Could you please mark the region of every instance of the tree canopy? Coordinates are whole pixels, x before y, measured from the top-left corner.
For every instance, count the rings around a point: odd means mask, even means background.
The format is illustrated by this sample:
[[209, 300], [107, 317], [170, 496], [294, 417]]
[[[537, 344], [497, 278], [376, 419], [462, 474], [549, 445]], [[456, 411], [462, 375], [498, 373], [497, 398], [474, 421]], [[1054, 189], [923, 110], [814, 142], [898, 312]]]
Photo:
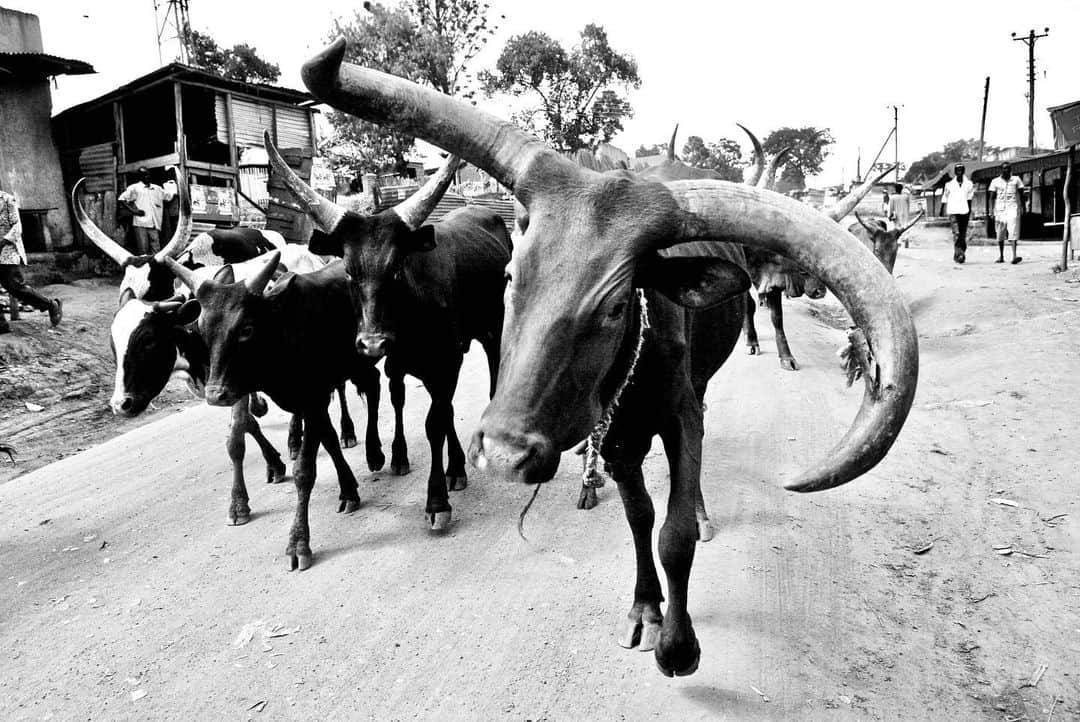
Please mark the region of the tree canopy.
[[255, 48], [246, 44], [237, 44], [230, 48], [223, 48], [208, 34], [186, 27], [183, 33], [183, 40], [188, 50], [191, 64], [225, 78], [242, 82], [259, 83], [275, 83], [281, 74], [279, 66], [260, 57]]
[[630, 55], [620, 53], [611, 47], [603, 26], [589, 24], [581, 31], [579, 44], [568, 50], [545, 33], [532, 31], [513, 37], [508, 41], [496, 63], [495, 71], [483, 73], [481, 79], [487, 94], [506, 93], [515, 97], [528, 97], [539, 102], [514, 114], [514, 121], [540, 135], [556, 150], [569, 153], [582, 148], [594, 149], [601, 143], [607, 142], [623, 128], [622, 121], [633, 114], [630, 103], [623, 93], [640, 86], [637, 64]]
[[[489, 4], [474, 0], [403, 0], [389, 7], [368, 1], [349, 18], [334, 18], [329, 37], [344, 36], [349, 43], [345, 60], [406, 78], [450, 95], [471, 99], [475, 93], [475, 79], [468, 71], [468, 66], [496, 29], [488, 17]], [[356, 175], [369, 171], [402, 171], [415, 142], [413, 137], [360, 120], [346, 113], [334, 111], [327, 116], [335, 132], [320, 146], [335, 167], [344, 167]]]
[[716, 143], [706, 143], [700, 136], [690, 135], [687, 140], [682, 150], [681, 158], [688, 165], [717, 171], [724, 180], [736, 182], [741, 182], [743, 164], [741, 147], [737, 142], [723, 137]]
[[[959, 161], [978, 159], [979, 143], [977, 139], [960, 139], [945, 144], [941, 151], [933, 151], [912, 164], [903, 177], [904, 182], [912, 182], [931, 179], [948, 166]], [[1001, 152], [1001, 148], [992, 145], [986, 144], [983, 151], [986, 156]]]
[[820, 172], [823, 163], [828, 154], [828, 147], [835, 142], [828, 128], [820, 129], [808, 126], [800, 128], [785, 127], [772, 131], [762, 144], [766, 153], [771, 156], [791, 146], [775, 189], [782, 193], [806, 188], [805, 179]]

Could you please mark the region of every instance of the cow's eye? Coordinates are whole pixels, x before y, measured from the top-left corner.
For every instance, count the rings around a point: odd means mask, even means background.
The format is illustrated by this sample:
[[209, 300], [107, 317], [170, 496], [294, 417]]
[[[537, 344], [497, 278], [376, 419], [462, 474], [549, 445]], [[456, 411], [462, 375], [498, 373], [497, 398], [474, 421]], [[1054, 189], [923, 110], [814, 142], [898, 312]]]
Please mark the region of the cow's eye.
[[250, 340], [254, 335], [254, 327], [249, 324], [242, 327], [238, 335], [238, 340], [242, 342]]
[[626, 308], [626, 302], [621, 302], [612, 306], [608, 312], [607, 317], [608, 321], [612, 322], [620, 320], [625, 312]]
[[506, 284], [509, 285], [512, 283], [512, 274], [508, 272], [507, 271], [504, 275], [504, 279]]

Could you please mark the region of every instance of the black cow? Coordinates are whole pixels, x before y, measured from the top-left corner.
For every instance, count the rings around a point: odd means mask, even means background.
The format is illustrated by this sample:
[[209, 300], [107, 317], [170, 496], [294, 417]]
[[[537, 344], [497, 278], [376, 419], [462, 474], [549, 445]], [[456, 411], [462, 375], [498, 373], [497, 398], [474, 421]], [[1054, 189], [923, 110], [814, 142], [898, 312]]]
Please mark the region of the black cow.
[[220, 406], [232, 405], [257, 390], [266, 393], [279, 407], [303, 418], [301, 450], [294, 466], [294, 481], [298, 492], [296, 514], [286, 551], [290, 569], [308, 569], [312, 560], [307, 509], [316, 474], [316, 453], [321, 443], [335, 464], [340, 490], [339, 512], [354, 512], [360, 505], [357, 482], [342, 453], [326, 408], [331, 391], [348, 379], [365, 389], [375, 372], [373, 361], [358, 354], [353, 344], [356, 326], [351, 309], [343, 264], [337, 261], [308, 274], [285, 274], [269, 292], [265, 290], [277, 268], [280, 252], [274, 251], [264, 269], [246, 281], [236, 281], [230, 266], [223, 267], [212, 279], [199, 284], [193, 272], [168, 258], [166, 263], [193, 292], [201, 310], [198, 321], [199, 334], [206, 341], [209, 361], [205, 394], [208, 404]]
[[[395, 414], [395, 436], [392, 446], [391, 469], [400, 474], [409, 469], [400, 411], [404, 398], [404, 375], [420, 378], [432, 399], [425, 426], [432, 459], [425, 512], [433, 529], [445, 529], [452, 514], [447, 491], [466, 488], [465, 455], [454, 428], [452, 403], [464, 354], [472, 340], [479, 341], [487, 354], [492, 394], [498, 367], [506, 265], [510, 258], [511, 243], [501, 216], [487, 209], [472, 206], [455, 210], [433, 225], [423, 225], [451, 181], [460, 161], [454, 157], [416, 193], [392, 208], [367, 218], [332, 204], [314, 192], [284, 162], [266, 134], [265, 143], [272, 166], [324, 233], [315, 252], [343, 256], [358, 326], [356, 349], [374, 360], [386, 355], [386, 368]], [[443, 467], [443, 441], [447, 443], [447, 467]]]
[[[617, 407], [603, 449], [619, 487], [633, 535], [638, 571], [633, 604], [620, 640], [629, 644], [655, 641], [656, 661], [665, 675], [693, 673], [701, 654], [688, 612], [688, 585], [696, 539], [694, 511], [701, 461], [701, 413], [692, 366], [708, 374], [740, 332], [739, 303], [750, 283], [733, 242], [781, 253], [824, 280], [850, 311], [874, 352], [862, 408], [851, 430], [829, 457], [786, 486], [799, 492], [830, 488], [859, 476], [883, 458], [901, 428], [914, 396], [918, 364], [916, 333], [896, 286], [878, 262], [839, 225], [800, 203], [766, 190], [713, 180], [648, 181], [625, 174], [602, 174], [582, 169], [516, 128], [463, 102], [377, 71], [343, 64], [346, 43], [340, 39], [303, 67], [304, 82], [317, 99], [369, 121], [393, 126], [458, 153], [511, 189], [522, 205], [511, 264], [497, 389], [481, 420], [469, 452], [474, 463], [522, 483], [552, 480], [562, 452], [592, 432], [627, 374], [640, 336], [645, 341], [631, 384]], [[671, 491], [657, 549], [667, 576], [669, 600], [666, 611], [652, 553], [653, 508], [640, 467], [656, 433], [662, 437], [670, 465]], [[647, 315], [635, 287], [650, 295]]]

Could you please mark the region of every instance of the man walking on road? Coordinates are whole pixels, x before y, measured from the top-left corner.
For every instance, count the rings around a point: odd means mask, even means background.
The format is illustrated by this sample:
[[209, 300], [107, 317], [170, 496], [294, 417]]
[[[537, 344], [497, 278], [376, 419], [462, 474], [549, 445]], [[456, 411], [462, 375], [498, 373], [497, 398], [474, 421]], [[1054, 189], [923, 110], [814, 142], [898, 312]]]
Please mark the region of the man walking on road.
[[[27, 261], [22, 239], [22, 227], [16, 197], [0, 189], [0, 285], [14, 297], [13, 303], [25, 303], [41, 311], [48, 311], [51, 323], [54, 327], [62, 320], [62, 302], [58, 299], [49, 300], [25, 283], [20, 266]], [[9, 333], [11, 329], [7, 320], [0, 311], [0, 334]]]
[[1011, 240], [1012, 258], [1011, 264], [1021, 263], [1022, 258], [1017, 255], [1017, 246], [1021, 216], [1024, 208], [1024, 185], [1020, 178], [1011, 174], [1011, 165], [1005, 162], [1002, 166], [1001, 175], [992, 181], [989, 188], [990, 200], [993, 205], [999, 251], [998, 263], [1004, 263], [1004, 247], [1006, 239]]
[[946, 213], [950, 216], [954, 241], [954, 261], [962, 265], [966, 259], [966, 236], [970, 214], [970, 202], [974, 195], [974, 187], [970, 179], [965, 176], [965, 166], [959, 163], [954, 166], [954, 178], [945, 185], [942, 200]]
[[128, 186], [118, 198], [133, 214], [133, 227], [135, 232], [138, 254], [145, 255], [160, 249], [160, 231], [162, 223], [164, 201], [171, 199], [171, 194], [166, 193], [160, 186], [151, 183], [149, 171], [141, 166], [138, 170], [138, 181]]

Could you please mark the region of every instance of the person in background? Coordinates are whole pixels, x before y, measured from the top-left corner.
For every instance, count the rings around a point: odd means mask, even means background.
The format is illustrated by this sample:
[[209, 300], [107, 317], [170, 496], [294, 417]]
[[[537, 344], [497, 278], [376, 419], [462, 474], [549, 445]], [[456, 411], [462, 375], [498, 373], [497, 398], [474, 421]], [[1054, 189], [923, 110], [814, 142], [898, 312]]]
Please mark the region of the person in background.
[[147, 168], [141, 166], [137, 172], [137, 182], [129, 185], [117, 199], [121, 203], [132, 212], [138, 254], [145, 255], [160, 249], [160, 231], [162, 223], [164, 201], [171, 199], [162, 187], [150, 182], [150, 175]]
[[942, 198], [946, 213], [950, 216], [954, 242], [954, 263], [963, 264], [966, 259], [966, 237], [970, 213], [970, 203], [974, 195], [974, 186], [970, 179], [965, 176], [965, 166], [959, 163], [954, 166], [954, 177], [945, 185]]
[[[902, 227], [906, 227], [910, 221], [911, 210], [910, 209], [910, 193], [907, 188], [900, 184], [896, 184], [894, 193], [890, 198], [887, 218], [890, 222], [892, 228]], [[907, 247], [907, 242], [905, 239], [905, 247]]]
[[[58, 299], [49, 300], [25, 283], [20, 266], [27, 261], [22, 239], [22, 227], [16, 197], [0, 188], [0, 285], [12, 295], [17, 302], [25, 303], [41, 311], [48, 311], [52, 327], [58, 325], [62, 318], [62, 301]], [[11, 329], [7, 320], [0, 311], [0, 334], [9, 333]]]
[[1018, 264], [1023, 260], [1017, 253], [1017, 245], [1019, 234], [1020, 220], [1024, 207], [1024, 185], [1020, 178], [1011, 174], [1011, 164], [1004, 163], [999, 177], [994, 179], [989, 186], [989, 193], [994, 215], [999, 249], [999, 257], [995, 263], [1004, 263], [1004, 246], [1007, 239], [1011, 241], [1012, 258], [1011, 263]]

